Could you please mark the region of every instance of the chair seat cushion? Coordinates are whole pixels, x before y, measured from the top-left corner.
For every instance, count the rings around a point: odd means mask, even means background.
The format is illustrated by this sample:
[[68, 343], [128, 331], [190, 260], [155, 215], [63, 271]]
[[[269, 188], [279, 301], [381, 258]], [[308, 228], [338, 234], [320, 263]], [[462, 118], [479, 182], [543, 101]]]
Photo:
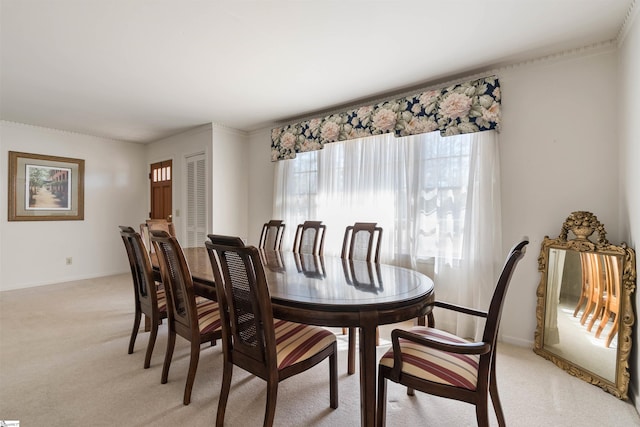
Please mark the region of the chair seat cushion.
[[336, 341], [335, 335], [326, 329], [319, 327], [301, 324], [274, 319], [277, 360], [278, 369], [282, 369], [309, 358], [313, 356]]
[[[438, 350], [403, 339], [399, 339], [400, 348], [402, 353], [402, 373], [410, 375], [433, 382], [474, 390], [476, 389], [479, 360], [479, 355], [456, 354]], [[413, 327], [409, 331], [416, 334], [448, 343], [465, 343], [470, 342], [457, 336], [438, 329], [426, 327]], [[380, 365], [392, 368], [394, 363], [392, 348], [381, 358]]]
[[198, 313], [198, 320], [200, 333], [203, 335], [210, 332], [221, 329], [221, 321], [218, 303], [210, 300], [200, 300], [196, 306]]

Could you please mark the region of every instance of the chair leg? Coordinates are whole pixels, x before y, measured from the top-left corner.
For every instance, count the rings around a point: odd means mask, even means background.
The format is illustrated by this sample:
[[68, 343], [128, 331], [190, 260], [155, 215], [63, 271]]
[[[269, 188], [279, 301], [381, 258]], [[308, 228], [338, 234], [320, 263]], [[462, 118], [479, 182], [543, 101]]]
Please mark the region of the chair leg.
[[134, 316], [134, 323], [131, 336], [130, 338], [128, 350], [128, 354], [132, 354], [133, 353], [136, 337], [138, 333], [141, 319], [141, 312], [137, 310]]
[[599, 299], [596, 304], [593, 314], [588, 324], [587, 329], [588, 332], [591, 332], [592, 328], [596, 321], [597, 320], [601, 318], [603, 313], [603, 307], [600, 299]]
[[589, 298], [587, 302], [586, 306], [580, 320], [581, 325], [584, 325], [594, 307], [593, 302], [591, 298]]
[[267, 391], [266, 406], [265, 417], [263, 427], [272, 427], [274, 422], [276, 405], [277, 398], [278, 380], [276, 379], [271, 379], [267, 381]]
[[486, 400], [483, 402], [477, 402], [476, 407], [476, 413], [477, 423], [478, 427], [489, 427], [488, 413], [487, 404]]
[[227, 360], [225, 355], [223, 371], [223, 375], [220, 395], [216, 419], [216, 427], [223, 427], [227, 401], [229, 395], [232, 376], [233, 368], [233, 364]]
[[608, 323], [611, 316], [611, 311], [605, 308], [605, 310], [602, 318], [596, 332], [595, 337], [599, 338], [603, 330]]
[[376, 422], [377, 427], [384, 427], [386, 424], [386, 409], [387, 389], [386, 378], [382, 375], [378, 375], [378, 388]]
[[337, 344], [335, 341], [332, 345], [333, 349], [333, 353], [329, 357], [330, 383], [330, 407], [334, 409], [338, 409], [338, 381], [337, 358], [338, 351], [337, 348]]
[[150, 365], [150, 361], [155, 344], [157, 336], [158, 330], [158, 322], [151, 322], [151, 328], [145, 358], [144, 369], [148, 369]]
[[355, 362], [356, 356], [355, 352], [356, 340], [356, 328], [349, 328], [348, 333], [348, 365], [347, 374], [351, 375], [355, 373]]
[[191, 343], [191, 348], [190, 361], [186, 383], [185, 387], [183, 403], [185, 405], [189, 405], [192, 390], [199, 360], [200, 350], [200, 342], [192, 340]]
[[144, 330], [145, 332], [149, 332], [151, 328], [150, 325], [151, 320], [150, 317], [145, 315], [144, 318]]
[[585, 298], [585, 290], [583, 290], [581, 294], [578, 302], [574, 311], [573, 316], [573, 317], [577, 317], [577, 315], [579, 311], [583, 304], [583, 302]]
[[616, 334], [618, 330], [618, 323], [619, 323], [618, 319], [618, 315], [616, 313], [615, 317], [615, 321], [613, 323], [613, 327], [609, 333], [606, 342], [606, 347], [609, 348], [613, 338]]
[[496, 416], [500, 427], [505, 427], [506, 424], [500, 400], [497, 385], [495, 369], [495, 354], [492, 363], [492, 369], [490, 377], [489, 391]]
[[432, 311], [427, 314], [427, 326], [433, 328], [435, 325], [435, 319]]
[[169, 328], [168, 335], [167, 346], [163, 368], [161, 382], [163, 384], [167, 383], [168, 374], [175, 345], [176, 333]]

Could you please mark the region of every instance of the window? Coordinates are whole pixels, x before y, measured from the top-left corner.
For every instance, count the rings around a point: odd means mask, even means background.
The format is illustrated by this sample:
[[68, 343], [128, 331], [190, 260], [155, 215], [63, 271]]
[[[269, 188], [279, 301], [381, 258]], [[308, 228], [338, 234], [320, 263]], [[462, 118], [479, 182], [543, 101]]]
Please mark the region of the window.
[[418, 219], [418, 247], [417, 252], [419, 257], [433, 257], [437, 255], [443, 244], [451, 247], [451, 254], [456, 260], [461, 257], [467, 189], [470, 162], [471, 139], [462, 137], [447, 138], [426, 139], [416, 142], [423, 145], [419, 168], [420, 172], [419, 193], [418, 202], [420, 206]]
[[[283, 247], [293, 240], [292, 232], [303, 220], [321, 220], [327, 225], [324, 255], [339, 255], [345, 227], [357, 221], [378, 223], [383, 229], [380, 261], [422, 270], [430, 275], [438, 289], [438, 298], [452, 303], [475, 307], [486, 307], [502, 264], [500, 187], [497, 134], [493, 130], [441, 138], [438, 132], [402, 138], [385, 135], [328, 144], [322, 150], [298, 154], [296, 158], [277, 162], [274, 216], [287, 224]], [[451, 332], [471, 337], [482, 331], [481, 324], [470, 316], [458, 316], [439, 313], [439, 323]]]
[[297, 154], [295, 159], [278, 162], [282, 184], [278, 199], [284, 201], [280, 206], [280, 215], [291, 228], [305, 220], [322, 220], [333, 230], [339, 230], [356, 221], [375, 221], [384, 228], [384, 239], [394, 252], [393, 258], [411, 254], [418, 259], [436, 257], [446, 250], [450, 259], [460, 259], [461, 253], [472, 138], [468, 135], [443, 138], [436, 133], [401, 138], [385, 135], [358, 140], [327, 144], [323, 150]]

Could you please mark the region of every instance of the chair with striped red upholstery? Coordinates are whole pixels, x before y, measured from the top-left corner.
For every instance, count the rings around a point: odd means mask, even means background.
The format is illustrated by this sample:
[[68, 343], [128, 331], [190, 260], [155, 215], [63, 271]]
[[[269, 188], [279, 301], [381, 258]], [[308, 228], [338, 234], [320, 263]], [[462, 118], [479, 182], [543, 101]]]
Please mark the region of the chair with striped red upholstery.
[[197, 297], [194, 290], [191, 273], [185, 259], [181, 247], [175, 237], [162, 230], [151, 230], [151, 241], [158, 256], [162, 279], [167, 295], [168, 323], [168, 340], [161, 380], [163, 384], [167, 382], [169, 370], [175, 345], [176, 334], [190, 341], [190, 361], [183, 400], [184, 406], [190, 403], [192, 389], [198, 364], [201, 344], [207, 342], [214, 344], [216, 339], [222, 336], [220, 313], [217, 302]]
[[205, 243], [211, 261], [221, 313], [223, 334], [224, 369], [216, 422], [217, 427], [223, 425], [234, 364], [268, 382], [264, 426], [272, 426], [274, 421], [278, 386], [280, 381], [313, 367], [328, 357], [330, 374], [330, 407], [336, 409], [338, 404], [337, 361], [337, 347], [335, 334], [323, 328], [274, 319], [270, 297], [263, 266], [258, 249], [252, 246], [245, 246], [239, 237], [209, 235], [210, 240]]
[[129, 343], [128, 354], [133, 353], [136, 338], [139, 331], [142, 313], [149, 319], [150, 327], [150, 334], [147, 347], [144, 364], [145, 369], [149, 368], [151, 358], [157, 335], [159, 325], [167, 316], [166, 300], [164, 289], [158, 287], [153, 278], [151, 264], [148, 251], [140, 234], [131, 227], [127, 226], [120, 226], [120, 233], [127, 252], [133, 280], [135, 300], [135, 315], [133, 328]]
[[413, 395], [415, 390], [442, 397], [463, 401], [475, 405], [478, 426], [489, 426], [488, 407], [488, 398], [490, 394], [499, 425], [506, 426], [499, 398], [496, 381], [496, 348], [499, 325], [505, 295], [516, 264], [523, 256], [529, 238], [525, 238], [511, 249], [497, 283], [488, 311], [482, 311], [437, 301], [434, 306], [485, 318], [485, 324], [482, 341], [474, 342], [435, 328], [433, 316], [429, 315], [428, 327], [418, 325], [407, 331], [397, 329], [392, 331], [392, 347], [382, 358], [379, 364], [377, 418], [377, 426], [384, 426], [386, 422], [386, 379], [390, 380], [408, 387], [408, 394]]

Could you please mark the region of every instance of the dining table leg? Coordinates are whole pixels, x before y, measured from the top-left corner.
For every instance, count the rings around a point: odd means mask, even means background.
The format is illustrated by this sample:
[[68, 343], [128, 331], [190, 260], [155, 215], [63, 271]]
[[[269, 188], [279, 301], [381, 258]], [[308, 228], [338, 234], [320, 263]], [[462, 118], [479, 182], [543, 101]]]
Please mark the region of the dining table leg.
[[361, 425], [365, 427], [375, 426], [376, 406], [377, 365], [376, 344], [376, 332], [378, 320], [377, 313], [367, 312], [360, 312], [360, 319], [359, 347], [360, 361], [360, 387], [361, 409]]

